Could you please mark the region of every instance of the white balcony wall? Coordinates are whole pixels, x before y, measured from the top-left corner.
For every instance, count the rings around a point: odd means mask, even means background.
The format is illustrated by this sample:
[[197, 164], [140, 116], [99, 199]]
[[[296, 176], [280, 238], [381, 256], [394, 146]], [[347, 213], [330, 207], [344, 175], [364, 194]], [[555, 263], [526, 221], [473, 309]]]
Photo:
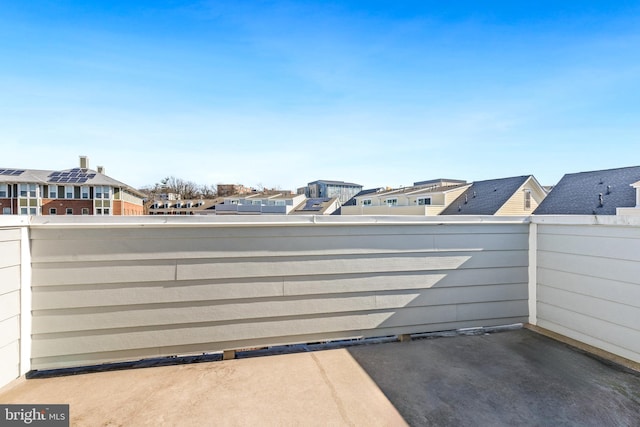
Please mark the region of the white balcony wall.
[[16, 378], [29, 368], [21, 365], [21, 295], [22, 263], [22, 245], [23, 235], [26, 231], [27, 217], [7, 216], [0, 216], [0, 368], [0, 387]]
[[626, 217], [556, 217], [536, 216], [531, 219], [537, 226], [537, 324], [544, 328], [640, 363], [640, 218]]
[[285, 217], [145, 218], [143, 224], [140, 218], [33, 218], [31, 229], [33, 320], [32, 369], [46, 369], [161, 356], [189, 354], [241, 348], [337, 339], [378, 336], [526, 322], [528, 315], [528, 225], [525, 218], [506, 220], [502, 218], [454, 218], [310, 217]]

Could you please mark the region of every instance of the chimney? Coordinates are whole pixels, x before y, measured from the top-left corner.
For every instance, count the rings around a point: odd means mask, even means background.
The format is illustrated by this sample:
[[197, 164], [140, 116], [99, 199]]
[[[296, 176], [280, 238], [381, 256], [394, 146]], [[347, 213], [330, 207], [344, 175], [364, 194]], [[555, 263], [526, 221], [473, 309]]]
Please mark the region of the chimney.
[[80, 168], [83, 169], [89, 169], [89, 161], [87, 156], [80, 156]]
[[102, 166], [97, 166], [97, 172], [101, 174], [105, 174], [105, 168]]

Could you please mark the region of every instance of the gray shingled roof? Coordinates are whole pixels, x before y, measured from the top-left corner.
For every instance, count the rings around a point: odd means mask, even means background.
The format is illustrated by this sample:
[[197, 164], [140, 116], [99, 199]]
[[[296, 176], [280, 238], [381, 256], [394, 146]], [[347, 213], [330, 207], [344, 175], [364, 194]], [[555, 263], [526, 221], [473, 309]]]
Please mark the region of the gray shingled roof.
[[446, 208], [442, 211], [440, 215], [494, 215], [508, 200], [532, 175], [515, 177], [480, 181], [475, 182], [453, 202]]
[[342, 205], [343, 206], [353, 206], [357, 205], [357, 202], [356, 197], [362, 196], [364, 195], [376, 193], [382, 189], [381, 187], [377, 187], [379, 188], [375, 188], [362, 190]]
[[[640, 180], [640, 166], [622, 168], [567, 174], [562, 178], [533, 213], [538, 215], [553, 214], [561, 215], [566, 214], [591, 215], [615, 215], [617, 207], [635, 207], [635, 190], [630, 185]], [[602, 204], [600, 204], [600, 194], [602, 194]]]

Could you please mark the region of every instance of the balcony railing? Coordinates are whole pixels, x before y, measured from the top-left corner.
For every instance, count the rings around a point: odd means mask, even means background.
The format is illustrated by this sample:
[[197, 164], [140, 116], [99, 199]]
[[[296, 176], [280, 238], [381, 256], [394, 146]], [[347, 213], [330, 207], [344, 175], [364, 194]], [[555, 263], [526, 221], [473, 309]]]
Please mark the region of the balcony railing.
[[344, 217], [300, 216], [292, 217], [159, 217], [88, 218], [0, 217], [0, 303], [5, 309], [0, 320], [2, 356], [4, 383], [32, 369], [48, 369], [153, 357], [203, 353], [251, 347], [416, 333], [470, 327], [529, 322], [634, 361], [640, 362], [640, 220], [622, 217]]

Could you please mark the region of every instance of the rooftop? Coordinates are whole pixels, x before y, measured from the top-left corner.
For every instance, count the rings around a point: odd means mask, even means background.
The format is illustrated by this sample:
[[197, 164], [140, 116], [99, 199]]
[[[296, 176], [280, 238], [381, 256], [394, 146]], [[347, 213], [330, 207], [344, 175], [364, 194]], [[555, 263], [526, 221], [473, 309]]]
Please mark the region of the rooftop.
[[541, 203], [534, 213], [544, 215], [548, 214], [561, 215], [567, 214], [578, 215], [616, 215], [616, 208], [625, 207], [632, 207], [636, 205], [636, 193], [632, 185], [640, 179], [640, 166], [566, 174]]
[[470, 425], [633, 425], [640, 417], [640, 375], [605, 362], [530, 330], [514, 328], [500, 333], [500, 329], [475, 330], [458, 333], [417, 335], [409, 342], [388, 342], [356, 345], [317, 351], [309, 347], [293, 347], [294, 353], [247, 358], [251, 353], [239, 354], [237, 359], [220, 361], [17, 381], [0, 391], [0, 403], [70, 403], [71, 425], [203, 425], [213, 420], [222, 425], [405, 425], [435, 425], [439, 426]]

